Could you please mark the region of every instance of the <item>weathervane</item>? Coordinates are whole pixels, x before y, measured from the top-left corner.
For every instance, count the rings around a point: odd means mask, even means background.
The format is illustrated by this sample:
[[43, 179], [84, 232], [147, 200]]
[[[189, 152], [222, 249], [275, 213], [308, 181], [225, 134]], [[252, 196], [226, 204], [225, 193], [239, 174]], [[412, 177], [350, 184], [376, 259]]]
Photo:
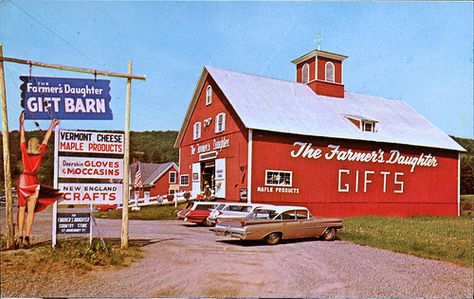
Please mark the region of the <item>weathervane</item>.
[[317, 50], [320, 50], [321, 42], [322, 39], [323, 41], [322, 35], [323, 37], [323, 31], [321, 30], [320, 29], [317, 33], [315, 41], [316, 41], [317, 45]]

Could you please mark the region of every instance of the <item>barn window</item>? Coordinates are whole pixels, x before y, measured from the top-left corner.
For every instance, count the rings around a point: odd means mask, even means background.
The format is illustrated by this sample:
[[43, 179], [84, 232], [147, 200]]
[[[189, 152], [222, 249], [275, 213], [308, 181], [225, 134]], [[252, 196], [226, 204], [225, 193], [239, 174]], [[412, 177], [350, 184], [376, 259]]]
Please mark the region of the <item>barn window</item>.
[[219, 133], [224, 131], [225, 129], [225, 113], [219, 113], [216, 117], [215, 129], [215, 133]]
[[358, 115], [346, 115], [345, 117], [350, 121], [360, 130], [364, 132], [377, 132], [376, 127], [376, 123], [377, 125], [378, 121], [371, 119]]
[[310, 73], [310, 68], [308, 63], [305, 63], [302, 68], [302, 81], [303, 83], [307, 83], [309, 81]]
[[270, 170], [266, 170], [266, 176], [265, 185], [268, 186], [278, 186], [291, 187], [292, 185], [292, 172], [290, 171]]
[[169, 183], [175, 184], [176, 182], [176, 171], [170, 171], [169, 174]]
[[193, 133], [193, 139], [196, 140], [200, 138], [201, 136], [201, 122], [196, 122], [195, 124], [194, 122]]
[[188, 186], [189, 184], [189, 175], [181, 175], [180, 178], [180, 185], [183, 186]]
[[150, 191], [144, 191], [144, 198], [149, 198], [150, 196]]
[[206, 105], [210, 105], [212, 102], [212, 87], [213, 86], [209, 85], [206, 90]]
[[367, 120], [363, 120], [362, 123], [362, 131], [367, 132], [375, 132], [375, 122], [373, 121]]
[[325, 81], [331, 82], [335, 82], [335, 68], [333, 63], [331, 62], [326, 62], [325, 67]]

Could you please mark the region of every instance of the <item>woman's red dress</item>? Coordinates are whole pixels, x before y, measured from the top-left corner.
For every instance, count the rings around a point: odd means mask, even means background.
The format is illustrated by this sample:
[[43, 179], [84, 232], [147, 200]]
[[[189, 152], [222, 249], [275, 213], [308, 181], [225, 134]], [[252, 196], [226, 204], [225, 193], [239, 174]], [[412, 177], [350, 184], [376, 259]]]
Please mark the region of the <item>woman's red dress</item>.
[[26, 206], [26, 199], [36, 192], [37, 188], [40, 189], [34, 212], [36, 213], [44, 210], [47, 206], [52, 204], [57, 200], [61, 198], [61, 193], [59, 193], [57, 189], [47, 186], [40, 185], [39, 179], [36, 174], [41, 164], [42, 158], [46, 150], [47, 145], [41, 143], [39, 154], [28, 154], [26, 141], [20, 144], [22, 154], [22, 161], [24, 169], [22, 174], [19, 177], [17, 182], [18, 202], [18, 207]]

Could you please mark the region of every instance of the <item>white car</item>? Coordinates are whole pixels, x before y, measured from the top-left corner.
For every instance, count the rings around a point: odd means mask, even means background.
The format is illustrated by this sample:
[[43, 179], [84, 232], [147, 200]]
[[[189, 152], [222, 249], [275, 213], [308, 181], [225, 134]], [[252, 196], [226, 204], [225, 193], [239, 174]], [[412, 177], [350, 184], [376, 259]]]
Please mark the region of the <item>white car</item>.
[[273, 205], [265, 204], [259, 204], [255, 203], [251, 204], [247, 203], [233, 202], [232, 203], [228, 202], [229, 203], [220, 203], [210, 214], [207, 219], [207, 223], [210, 225], [214, 225], [219, 222], [226, 220], [235, 219], [243, 219], [255, 210], [256, 208], [273, 207]]

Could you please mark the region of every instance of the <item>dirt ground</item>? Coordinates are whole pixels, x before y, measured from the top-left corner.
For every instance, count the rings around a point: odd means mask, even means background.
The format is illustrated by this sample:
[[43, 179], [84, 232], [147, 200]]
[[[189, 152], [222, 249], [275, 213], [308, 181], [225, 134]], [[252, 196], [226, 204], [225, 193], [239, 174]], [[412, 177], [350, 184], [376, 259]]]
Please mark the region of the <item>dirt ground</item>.
[[[82, 275], [71, 273], [50, 273], [47, 285], [39, 278], [28, 279], [28, 283], [21, 283], [25, 279], [2, 270], [2, 296], [7, 297], [210, 297], [450, 297], [473, 298], [473, 270], [448, 263], [415, 257], [357, 245], [343, 241], [326, 242], [318, 240], [289, 241], [276, 246], [268, 246], [255, 242], [241, 242], [215, 236], [208, 228], [186, 225], [179, 221], [130, 221], [130, 239], [151, 239], [151, 244], [144, 247], [144, 258], [128, 267], [118, 270], [98, 270]], [[33, 232], [35, 242], [50, 240], [51, 212], [47, 211], [39, 214]], [[120, 220], [97, 219], [96, 236], [116, 238], [120, 236]], [[2, 266], [8, 254], [2, 253]]]

